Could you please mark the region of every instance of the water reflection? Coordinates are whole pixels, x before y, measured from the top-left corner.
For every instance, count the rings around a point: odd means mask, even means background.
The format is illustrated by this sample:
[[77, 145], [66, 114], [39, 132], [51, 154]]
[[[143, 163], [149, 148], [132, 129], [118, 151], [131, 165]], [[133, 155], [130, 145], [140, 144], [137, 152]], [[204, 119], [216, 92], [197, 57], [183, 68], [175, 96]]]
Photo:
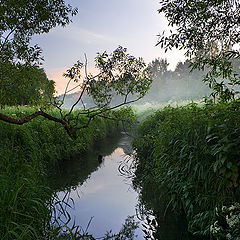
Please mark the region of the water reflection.
[[144, 219], [143, 230], [145, 234], [145, 238], [149, 239], [158, 240], [197, 240], [198, 238], [189, 233], [187, 229], [187, 224], [185, 216], [177, 214], [171, 209], [171, 202], [169, 202], [169, 198], [162, 192], [159, 192], [158, 187], [152, 182], [148, 180], [147, 182], [141, 181], [141, 184], [135, 182], [135, 188], [139, 189], [139, 194], [138, 213], [139, 219]]
[[[140, 223], [139, 228], [135, 231], [136, 239], [176, 240], [188, 240], [193, 239], [187, 231], [184, 218], [174, 215], [163, 199], [159, 198], [159, 193], [155, 191], [155, 186], [148, 184], [132, 187], [132, 180], [134, 176], [136, 167], [132, 157], [131, 138], [126, 134], [122, 133], [99, 143], [87, 154], [80, 158], [65, 162], [59, 169], [59, 173], [52, 177], [54, 189], [58, 192], [58, 196], [66, 202], [65, 209], [70, 215], [71, 219], [67, 226], [79, 225], [84, 233], [87, 231], [96, 238], [101, 238], [105, 236], [106, 232], [112, 230], [113, 233], [118, 233], [128, 216], [134, 216], [133, 220]], [[64, 223], [68, 220], [68, 215], [61, 214], [61, 208], [58, 213]], [[102, 155], [101, 162], [99, 160], [99, 155]]]
[[[84, 181], [90, 177], [92, 173], [98, 170], [102, 165], [98, 160], [99, 155], [106, 156], [111, 155], [118, 146], [119, 139], [121, 138], [121, 133], [117, 133], [113, 136], [109, 137], [95, 144], [92, 149], [85, 154], [80, 155], [62, 162], [56, 172], [55, 170], [50, 177], [51, 188], [56, 191], [61, 191], [75, 189], [80, 185], [84, 183]], [[102, 160], [104, 161], [104, 156]]]
[[[131, 180], [123, 177], [118, 170], [119, 164], [127, 158], [126, 153], [131, 153], [131, 138], [125, 134], [122, 134], [113, 139], [107, 140], [97, 145], [92, 152], [85, 156], [85, 161], [69, 162], [62, 166], [61, 167], [61, 175], [55, 177], [56, 185], [56, 189], [61, 189], [58, 194], [60, 199], [70, 199], [71, 209], [67, 204], [65, 210], [71, 215], [71, 219], [68, 225], [70, 226], [74, 224], [80, 226], [84, 229], [88, 228], [88, 232], [97, 238], [102, 237], [107, 233], [105, 232], [112, 230], [113, 234], [121, 231], [122, 225], [129, 216], [135, 216], [136, 214], [135, 210], [138, 200], [138, 194], [132, 187]], [[139, 239], [143, 238], [142, 232], [140, 229], [136, 231]], [[98, 157], [101, 153], [102, 157], [102, 163], [99, 164]], [[67, 220], [63, 214], [61, 217], [63, 222]], [[87, 225], [91, 219], [91, 225]]]

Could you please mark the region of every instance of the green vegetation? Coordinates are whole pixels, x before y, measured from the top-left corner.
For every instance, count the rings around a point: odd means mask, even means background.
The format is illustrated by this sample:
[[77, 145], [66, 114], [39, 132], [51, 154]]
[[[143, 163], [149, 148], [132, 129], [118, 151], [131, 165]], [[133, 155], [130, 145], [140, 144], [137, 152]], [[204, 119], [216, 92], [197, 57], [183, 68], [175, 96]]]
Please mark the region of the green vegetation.
[[54, 81], [48, 79], [44, 70], [38, 67], [34, 66], [23, 66], [19, 64], [15, 65], [10, 63], [2, 63], [0, 66], [0, 73], [5, 76], [1, 79], [0, 86], [0, 106], [9, 105], [36, 105], [45, 104], [49, 102], [53, 97], [55, 90], [55, 85]]
[[[36, 106], [32, 108], [1, 108], [0, 120], [0, 238], [4, 240], [19, 239], [56, 239], [61, 228], [52, 226], [54, 204], [56, 203], [55, 196], [47, 181], [48, 172], [56, 167], [58, 162], [80, 152], [87, 151], [94, 142], [99, 140], [118, 127], [119, 121], [124, 120], [131, 122], [136, 118], [131, 109], [127, 108], [116, 111], [112, 110], [143, 98], [149, 89], [153, 78], [152, 96], [168, 102], [170, 94], [172, 100], [188, 99], [193, 96], [189, 89], [195, 90], [194, 98], [201, 98], [206, 89], [199, 80], [203, 78], [210, 88], [213, 101], [226, 102], [237, 97], [240, 82], [239, 71], [239, 52], [236, 47], [240, 43], [239, 24], [239, 13], [240, 5], [238, 1], [224, 0], [217, 1], [193, 0], [160, 0], [161, 6], [159, 12], [164, 13], [169, 21], [169, 25], [177, 28], [168, 36], [161, 34], [158, 44], [167, 51], [174, 48], [186, 50], [186, 55], [189, 59], [184, 64], [179, 63], [174, 72], [167, 70], [168, 64], [166, 60], [158, 59], [154, 61], [147, 68], [143, 59], [129, 55], [126, 48], [120, 46], [110, 54], [106, 52], [99, 53], [95, 59], [95, 65], [99, 72], [95, 77], [87, 72], [87, 58], [84, 63], [78, 61], [63, 75], [69, 80], [61, 100], [53, 98], [54, 90], [54, 82], [48, 80], [44, 71], [39, 67], [42, 60], [41, 49], [38, 45], [30, 46], [31, 38], [37, 34], [47, 33], [56, 26], [65, 26], [71, 22], [71, 17], [77, 14], [77, 10], [68, 5], [62, 0], [39, 1], [27, 0], [2, 1], [0, 8], [0, 107], [22, 104], [41, 105], [40, 111]], [[186, 216], [189, 231], [200, 236], [212, 236], [217, 239], [239, 240], [239, 215], [240, 123], [239, 119], [240, 107], [239, 100], [228, 103], [199, 105], [193, 103], [183, 107], [166, 107], [145, 119], [139, 128], [139, 135], [134, 144], [137, 153], [135, 186], [139, 187], [154, 186], [153, 196], [162, 196], [166, 207], [164, 215], [170, 208]], [[66, 95], [78, 87], [78, 98], [67, 111], [62, 108]], [[91, 97], [95, 107], [83, 105], [83, 96]], [[121, 234], [132, 237], [134, 232], [123, 226]], [[130, 217], [125, 224], [133, 230], [135, 226]], [[73, 109], [81, 102], [83, 108], [80, 112]], [[68, 89], [70, 82], [78, 83], [76, 87]], [[193, 81], [186, 70], [190, 65]], [[204, 77], [193, 69], [204, 70]], [[112, 102], [117, 97], [121, 98], [121, 102]], [[116, 235], [116, 239], [121, 239], [120, 235]], [[111, 237], [109, 232], [105, 238]], [[154, 228], [156, 223], [151, 220]], [[174, 86], [174, 92], [169, 91]], [[152, 100], [149, 96], [145, 98]]]
[[14, 0], [10, 1], [1, 1], [0, 6], [0, 91], [0, 105], [13, 105], [40, 104], [52, 98], [55, 90], [53, 81], [49, 81], [46, 76], [44, 70], [39, 67], [43, 59], [41, 49], [37, 44], [31, 47], [30, 43], [33, 35], [47, 33], [53, 28], [57, 26], [65, 26], [71, 22], [71, 16], [76, 15], [77, 10], [68, 5], [62, 0], [40, 1], [24, 0]]
[[[223, 205], [229, 207], [237, 201], [239, 204], [240, 194], [239, 188], [240, 180], [239, 174], [240, 164], [239, 160], [240, 154], [240, 124], [239, 120], [240, 108], [239, 100], [234, 102], [222, 104], [208, 104], [200, 106], [194, 103], [180, 107], [167, 107], [149, 116], [140, 126], [138, 130], [138, 137], [134, 142], [134, 147], [137, 153], [136, 160], [137, 169], [136, 172], [135, 185], [139, 187], [150, 186], [154, 186], [155, 195], [164, 200], [166, 209], [171, 208], [177, 212], [186, 215], [189, 231], [200, 236], [210, 236], [210, 227], [216, 220], [216, 208], [221, 209]], [[219, 221], [223, 228], [226, 221], [221, 219]], [[239, 227], [236, 224], [234, 231]], [[226, 239], [220, 237], [216, 239]]]
[[[54, 199], [52, 190], [48, 187], [47, 176], [51, 169], [56, 168], [58, 161], [66, 160], [71, 156], [80, 152], [87, 151], [95, 141], [99, 141], [118, 127], [118, 122], [97, 117], [92, 120], [88, 128], [82, 129], [77, 132], [74, 140], [70, 138], [62, 126], [58, 123], [46, 120], [41, 116], [21, 126], [0, 122], [0, 174], [1, 178], [0, 185], [0, 237], [2, 240], [23, 239], [55, 239], [54, 231], [59, 229], [52, 229], [51, 223], [53, 203]], [[7, 114], [19, 118], [35, 111], [35, 109], [24, 107], [14, 107], [1, 110]], [[125, 116], [130, 120], [135, 117], [130, 109], [125, 110], [121, 109], [111, 114], [114, 118], [125, 113]], [[49, 114], [57, 117], [58, 112], [49, 110]], [[76, 115], [80, 111], [75, 111], [71, 114]], [[85, 121], [83, 117], [78, 121]]]
[[211, 0], [207, 1], [203, 0], [161, 0], [159, 12], [164, 14], [168, 21], [168, 25], [173, 28], [169, 31], [159, 35], [158, 45], [166, 51], [175, 49], [185, 50], [185, 55], [190, 61], [191, 69], [208, 70], [203, 79], [212, 90], [211, 95], [214, 101], [217, 97], [219, 101], [233, 100], [235, 95], [239, 92], [240, 77], [239, 72], [236, 72], [235, 66], [235, 61], [238, 61], [240, 55], [239, 46], [240, 39], [239, 28], [239, 21], [235, 21], [239, 18], [239, 11], [240, 5], [239, 1], [231, 0]]

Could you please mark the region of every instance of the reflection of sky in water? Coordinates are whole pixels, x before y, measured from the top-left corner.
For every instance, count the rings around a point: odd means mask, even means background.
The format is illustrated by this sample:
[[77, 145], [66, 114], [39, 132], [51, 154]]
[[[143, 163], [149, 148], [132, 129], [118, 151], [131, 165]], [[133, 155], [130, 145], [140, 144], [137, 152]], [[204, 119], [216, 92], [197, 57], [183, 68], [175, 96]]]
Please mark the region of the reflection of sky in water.
[[[130, 179], [126, 184], [126, 179], [118, 173], [118, 168], [119, 164], [125, 157], [125, 155], [122, 148], [116, 148], [114, 152], [110, 155], [105, 157], [101, 167], [96, 171], [92, 173], [90, 177], [84, 183], [75, 190], [71, 190], [70, 196], [74, 201], [74, 208], [68, 210], [72, 218], [72, 222], [75, 220], [75, 224], [81, 226], [84, 230], [92, 216], [93, 219], [89, 227], [88, 232], [92, 234], [96, 237], [102, 237], [107, 231], [112, 229], [114, 233], [117, 233], [121, 228], [127, 216], [135, 215], [135, 207], [137, 204], [137, 193], [130, 187], [131, 181]], [[60, 199], [64, 196], [63, 192], [59, 193]], [[140, 236], [140, 230], [136, 233]]]

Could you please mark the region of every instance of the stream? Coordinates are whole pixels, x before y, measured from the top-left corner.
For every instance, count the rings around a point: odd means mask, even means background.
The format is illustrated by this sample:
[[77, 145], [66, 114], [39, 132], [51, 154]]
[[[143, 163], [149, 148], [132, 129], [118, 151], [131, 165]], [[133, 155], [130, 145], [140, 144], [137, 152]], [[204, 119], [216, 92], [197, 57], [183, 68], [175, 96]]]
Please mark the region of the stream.
[[[58, 209], [56, 213], [63, 223], [69, 220], [67, 225], [71, 228], [73, 226], [79, 226], [82, 233], [87, 232], [97, 238], [101, 238], [105, 236], [106, 232], [111, 230], [114, 233], [118, 233], [121, 229], [128, 216], [133, 216], [132, 219], [138, 223], [138, 228], [134, 231], [135, 239], [145, 239], [146, 233], [150, 234], [148, 240], [156, 227], [155, 218], [152, 210], [145, 210], [145, 207], [139, 203], [139, 193], [133, 189], [132, 182], [133, 170], [131, 152], [132, 154], [131, 143], [132, 138], [123, 132], [104, 140], [98, 143], [85, 155], [79, 158], [68, 161], [64, 161], [60, 167], [58, 173], [53, 179], [53, 187], [57, 193], [59, 199], [66, 203], [62, 212], [62, 207]], [[176, 221], [174, 218], [162, 228], [166, 233], [162, 239], [191, 239], [181, 237], [184, 230], [181, 225], [176, 227]], [[103, 155], [102, 163], [98, 162], [98, 155]], [[69, 215], [64, 216], [64, 211], [68, 212]]]

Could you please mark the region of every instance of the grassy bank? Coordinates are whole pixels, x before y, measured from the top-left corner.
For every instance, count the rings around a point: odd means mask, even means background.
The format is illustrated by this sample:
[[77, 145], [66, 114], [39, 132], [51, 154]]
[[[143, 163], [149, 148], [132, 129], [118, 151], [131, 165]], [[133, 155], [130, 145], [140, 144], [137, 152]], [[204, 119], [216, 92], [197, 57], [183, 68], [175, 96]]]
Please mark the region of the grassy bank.
[[[60, 124], [47, 120], [42, 117], [38, 117], [30, 122], [20, 126], [10, 124], [0, 121], [0, 183], [0, 239], [5, 240], [22, 239], [51, 239], [51, 234], [53, 234], [52, 239], [56, 239], [54, 236], [52, 227], [50, 224], [53, 204], [52, 191], [47, 187], [48, 185], [46, 176], [49, 169], [54, 169], [58, 162], [64, 159], [66, 160], [73, 155], [87, 150], [91, 147], [93, 143], [102, 139], [108, 134], [118, 127], [117, 123], [108, 119], [96, 118], [90, 123], [89, 127], [78, 131], [75, 140], [71, 139]], [[19, 108], [8, 108], [0, 111], [3, 113], [20, 118], [33, 112], [35, 110], [30, 108], [21, 107]], [[57, 112], [52, 111], [51, 114], [57, 117]], [[124, 115], [124, 110], [120, 110], [120, 114]], [[79, 120], [84, 122], [84, 119]]]
[[239, 235], [240, 223], [239, 214], [234, 223], [229, 222], [229, 217], [221, 210], [235, 205], [236, 212], [240, 210], [238, 203], [240, 198], [239, 192], [240, 146], [240, 102], [233, 102], [228, 104], [215, 104], [199, 106], [193, 103], [182, 107], [167, 107], [162, 110], [155, 113], [147, 118], [141, 125], [138, 130], [138, 137], [134, 143], [134, 147], [137, 152], [136, 162], [137, 168], [135, 182], [137, 186], [152, 185], [157, 186], [155, 191], [166, 203], [166, 208], [171, 206], [176, 211], [186, 215], [189, 231], [197, 235], [209, 237], [211, 235], [217, 239], [225, 239], [226, 235], [230, 233], [232, 239], [236, 240]]

